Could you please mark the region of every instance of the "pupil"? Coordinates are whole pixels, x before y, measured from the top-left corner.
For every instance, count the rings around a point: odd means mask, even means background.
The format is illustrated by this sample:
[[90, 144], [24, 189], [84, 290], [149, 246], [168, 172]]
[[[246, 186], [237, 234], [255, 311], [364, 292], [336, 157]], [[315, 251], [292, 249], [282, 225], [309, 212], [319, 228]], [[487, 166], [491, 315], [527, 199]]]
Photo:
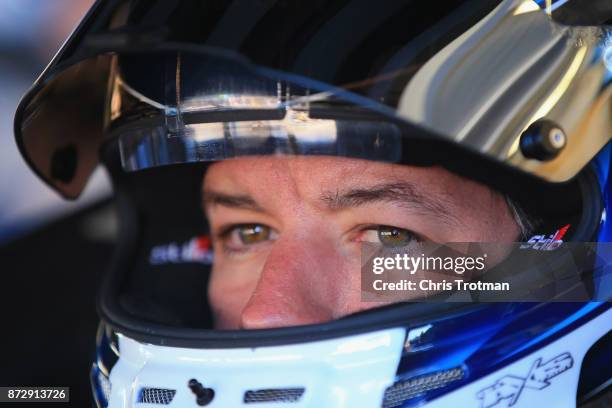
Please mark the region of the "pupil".
[[385, 227], [379, 229], [378, 233], [380, 241], [384, 244], [390, 245], [391, 246], [402, 245], [408, 241], [409, 235], [408, 231], [397, 228]]
[[246, 226], [242, 228], [240, 232], [241, 240], [245, 243], [251, 243], [258, 242], [260, 239], [265, 238], [266, 232], [261, 225], [254, 225], [250, 226]]

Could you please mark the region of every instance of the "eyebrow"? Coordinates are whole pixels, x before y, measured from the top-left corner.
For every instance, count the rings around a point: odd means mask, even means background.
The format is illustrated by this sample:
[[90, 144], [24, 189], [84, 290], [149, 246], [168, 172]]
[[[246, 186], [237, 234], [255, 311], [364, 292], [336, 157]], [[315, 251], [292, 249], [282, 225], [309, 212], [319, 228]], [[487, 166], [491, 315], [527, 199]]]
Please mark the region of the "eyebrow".
[[264, 210], [253, 198], [248, 195], [237, 195], [224, 193], [212, 190], [203, 190], [203, 201], [204, 205], [221, 205], [227, 207], [239, 209], [246, 209], [260, 212], [264, 212]]
[[[440, 218], [447, 223], [461, 224], [460, 220], [452, 213], [450, 204], [440, 199], [435, 199], [422, 194], [413, 183], [405, 182], [379, 184], [363, 188], [353, 188], [331, 192], [324, 192], [318, 199], [331, 211], [335, 211], [358, 207], [381, 202], [391, 203], [414, 211]], [[220, 205], [231, 208], [244, 209], [260, 212], [266, 212], [251, 196], [244, 194], [230, 194], [212, 190], [203, 190], [203, 205]]]
[[370, 204], [384, 202], [393, 204], [430, 215], [440, 217], [448, 223], [460, 224], [460, 220], [451, 212], [451, 205], [443, 200], [430, 197], [421, 193], [415, 184], [407, 182], [394, 182], [375, 185], [367, 188], [351, 188], [343, 191], [327, 192], [321, 195], [320, 200], [325, 203], [330, 210], [340, 210], [362, 206]]

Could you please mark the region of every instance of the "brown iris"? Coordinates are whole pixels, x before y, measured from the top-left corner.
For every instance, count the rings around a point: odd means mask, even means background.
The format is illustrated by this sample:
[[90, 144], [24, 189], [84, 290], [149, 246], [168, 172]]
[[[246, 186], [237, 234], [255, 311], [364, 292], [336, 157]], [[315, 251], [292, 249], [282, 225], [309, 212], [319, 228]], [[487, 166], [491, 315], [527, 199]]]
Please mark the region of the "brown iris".
[[250, 225], [243, 225], [238, 228], [238, 234], [242, 243], [246, 245], [256, 244], [264, 241], [269, 239], [271, 230], [270, 228], [263, 225], [257, 224], [252, 224]]
[[379, 226], [378, 229], [378, 238], [383, 245], [389, 247], [405, 246], [416, 238], [413, 233], [407, 230], [395, 227], [387, 226]]

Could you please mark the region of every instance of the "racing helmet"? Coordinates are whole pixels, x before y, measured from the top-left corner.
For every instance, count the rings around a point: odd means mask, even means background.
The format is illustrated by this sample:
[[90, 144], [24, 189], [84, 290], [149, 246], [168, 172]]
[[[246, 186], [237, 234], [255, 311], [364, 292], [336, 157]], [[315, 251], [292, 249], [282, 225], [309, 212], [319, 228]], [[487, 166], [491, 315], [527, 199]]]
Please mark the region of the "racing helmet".
[[[94, 169], [103, 164], [112, 181], [121, 226], [116, 249], [99, 294], [98, 308], [101, 320], [91, 378], [95, 401], [100, 407], [278, 406], [489, 407], [577, 406], [604, 395], [612, 377], [612, 325], [609, 239], [612, 227], [607, 219], [612, 127], [612, 35], [606, 25], [612, 21], [612, 5], [604, 0], [481, 0], [428, 2], [345, 0], [300, 2], [287, 0], [101, 0], [96, 3], [20, 103], [15, 118], [15, 136], [22, 155], [39, 177], [68, 200], [78, 197]], [[438, 166], [503, 193], [523, 226], [517, 249], [537, 254], [539, 262], [508, 258], [490, 271], [494, 278], [514, 279], [523, 290], [509, 298], [488, 299], [481, 293], [435, 296], [425, 301], [403, 301], [319, 324], [256, 330], [215, 330], [206, 290], [214, 260], [201, 194], [203, 178], [210, 164], [242, 156], [329, 156], [424, 167]], [[561, 243], [574, 246], [561, 254], [555, 250]]]

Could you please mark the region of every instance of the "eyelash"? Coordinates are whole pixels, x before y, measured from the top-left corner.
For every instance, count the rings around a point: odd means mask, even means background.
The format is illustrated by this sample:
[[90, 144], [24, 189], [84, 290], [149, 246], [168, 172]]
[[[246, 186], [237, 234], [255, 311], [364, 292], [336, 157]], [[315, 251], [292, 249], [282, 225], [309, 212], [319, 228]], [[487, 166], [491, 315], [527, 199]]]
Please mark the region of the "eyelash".
[[[370, 224], [372, 225], [363, 226], [358, 230], [361, 236], [359, 237], [361, 238], [368, 232], [376, 232], [379, 239], [380, 229], [390, 229], [399, 230], [406, 233], [411, 237], [409, 241], [414, 242], [423, 242], [425, 239], [420, 235], [409, 229], [399, 227], [390, 225], [376, 224]], [[362, 240], [358, 240], [358, 242], [367, 242]], [[382, 242], [378, 241], [382, 244]]]
[[256, 246], [261, 243], [248, 244], [244, 244], [241, 248], [233, 248], [226, 243], [230, 237], [232, 233], [239, 231], [240, 228], [253, 227], [258, 226], [267, 228], [271, 231], [275, 231], [270, 227], [266, 226], [265, 224], [251, 223], [243, 223], [241, 224], [234, 224], [223, 227], [221, 229], [216, 235], [215, 233], [217, 239], [222, 243], [222, 248], [225, 253], [230, 254], [236, 254], [243, 253], [250, 250], [250, 247]]
[[[227, 242], [232, 233], [238, 232], [240, 228], [255, 227], [261, 227], [268, 228], [270, 234], [275, 234], [274, 230], [264, 224], [250, 223], [245, 223], [243, 224], [237, 224], [229, 225], [221, 229], [215, 236], [221, 241], [223, 251], [229, 254], [234, 254], [247, 252], [252, 248], [269, 241], [267, 238], [264, 242], [258, 242], [251, 244], [242, 243], [240, 248], [232, 248]], [[372, 224], [359, 227], [356, 231], [362, 239], [367, 232], [377, 232], [378, 241], [380, 242], [380, 232], [385, 229], [398, 230], [409, 235], [409, 241], [419, 242], [423, 241], [422, 237], [410, 230], [394, 226], [377, 224]], [[359, 239], [353, 239], [357, 242], [372, 242]]]

